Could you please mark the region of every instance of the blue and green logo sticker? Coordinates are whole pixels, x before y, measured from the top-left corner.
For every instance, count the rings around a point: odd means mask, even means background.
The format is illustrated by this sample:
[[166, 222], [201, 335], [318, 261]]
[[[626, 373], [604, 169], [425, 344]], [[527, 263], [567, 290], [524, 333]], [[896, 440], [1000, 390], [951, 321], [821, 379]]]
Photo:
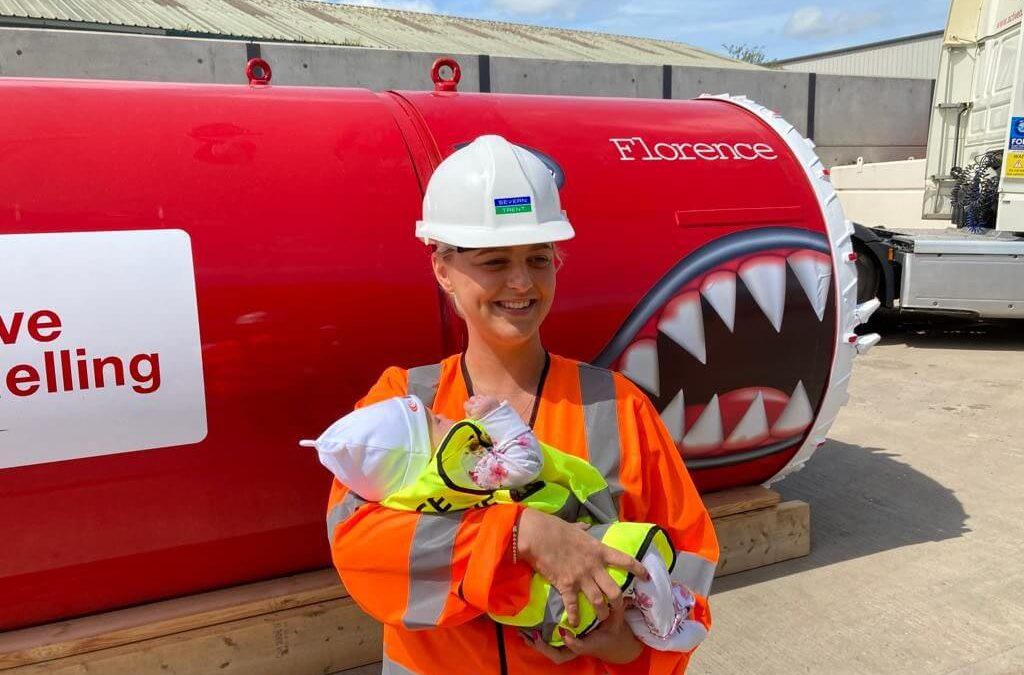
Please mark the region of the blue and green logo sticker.
[[519, 197], [495, 198], [494, 201], [496, 215], [500, 215], [520, 213], [528, 213], [532, 212], [532, 202], [530, 196], [523, 196]]
[[1008, 150], [1020, 152], [1024, 149], [1024, 117], [1011, 117], [1011, 123]]

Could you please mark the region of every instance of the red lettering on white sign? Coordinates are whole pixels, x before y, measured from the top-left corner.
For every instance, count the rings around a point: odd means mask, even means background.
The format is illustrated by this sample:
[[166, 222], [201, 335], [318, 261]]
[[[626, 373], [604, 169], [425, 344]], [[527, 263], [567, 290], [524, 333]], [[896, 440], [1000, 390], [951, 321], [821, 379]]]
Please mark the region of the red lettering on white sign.
[[[131, 389], [140, 395], [157, 391], [161, 385], [159, 353], [140, 353], [125, 359], [119, 356], [89, 357], [85, 346], [72, 349], [48, 350], [42, 353], [42, 364], [21, 363], [12, 366], [0, 378], [0, 398], [4, 397], [3, 388], [10, 394], [19, 397], [31, 396], [40, 391], [50, 393], [79, 391], [126, 386], [126, 372], [130, 378]], [[42, 309], [32, 313], [27, 320], [27, 336], [36, 342], [45, 343], [55, 341], [62, 334], [62, 322], [57, 311]], [[0, 315], [0, 340], [6, 345], [15, 345], [22, 336], [21, 327], [25, 322], [25, 311], [16, 311], [8, 319]]]
[[996, 30], [1001, 30], [1021, 20], [1022, 16], [1024, 16], [1024, 10], [1019, 9], [1008, 16], [998, 21], [996, 25]]

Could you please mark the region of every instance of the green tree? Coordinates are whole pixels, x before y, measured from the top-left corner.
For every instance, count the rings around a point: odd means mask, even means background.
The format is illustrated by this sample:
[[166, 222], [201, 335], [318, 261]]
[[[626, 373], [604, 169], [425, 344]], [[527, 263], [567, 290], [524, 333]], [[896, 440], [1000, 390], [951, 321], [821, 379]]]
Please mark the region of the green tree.
[[767, 57], [763, 45], [749, 45], [742, 43], [740, 44], [723, 44], [722, 46], [731, 57], [735, 59], [756, 65], [767, 66], [771, 66], [775, 61]]

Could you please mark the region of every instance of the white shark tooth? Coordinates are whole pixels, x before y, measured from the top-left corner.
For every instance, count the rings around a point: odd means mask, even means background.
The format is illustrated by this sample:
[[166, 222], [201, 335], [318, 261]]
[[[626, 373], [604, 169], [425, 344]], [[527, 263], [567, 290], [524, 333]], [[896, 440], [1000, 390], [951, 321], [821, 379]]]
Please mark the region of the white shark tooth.
[[624, 352], [621, 367], [621, 372], [649, 392], [657, 396], [660, 392], [660, 381], [656, 343], [654, 339], [643, 339], [633, 344]]
[[811, 251], [797, 251], [789, 256], [787, 260], [818, 318], [822, 321], [831, 284], [831, 262], [827, 256]]
[[749, 447], [767, 438], [769, 434], [769, 427], [764, 403], [763, 394], [759, 391], [756, 395], [741, 419], [732, 432], [723, 446], [727, 448]]
[[805, 430], [813, 422], [813, 411], [801, 380], [794, 390], [786, 406], [772, 427], [772, 434], [776, 436], [790, 436]]
[[681, 389], [664, 410], [660, 414], [663, 421], [672, 438], [677, 444], [681, 442], [684, 434], [685, 420], [684, 421], [685, 412], [684, 393]]
[[785, 305], [786, 281], [785, 261], [781, 257], [765, 256], [748, 261], [740, 267], [739, 274], [756, 302], [777, 332], [781, 331]]
[[701, 292], [708, 302], [721, 318], [731, 333], [734, 328], [736, 297], [736, 278], [734, 272], [723, 270], [711, 274], [706, 277], [701, 287]]
[[669, 303], [658, 324], [657, 328], [704, 365], [707, 358], [700, 294], [694, 292], [690, 292], [673, 300]]
[[857, 305], [854, 311], [854, 316], [858, 325], [868, 322], [873, 314], [880, 308], [881, 304], [880, 300], [876, 297]]
[[715, 394], [701, 413], [694, 425], [684, 437], [682, 443], [684, 449], [693, 452], [705, 451], [715, 449], [721, 446], [723, 437], [723, 431], [720, 413], [719, 396]]

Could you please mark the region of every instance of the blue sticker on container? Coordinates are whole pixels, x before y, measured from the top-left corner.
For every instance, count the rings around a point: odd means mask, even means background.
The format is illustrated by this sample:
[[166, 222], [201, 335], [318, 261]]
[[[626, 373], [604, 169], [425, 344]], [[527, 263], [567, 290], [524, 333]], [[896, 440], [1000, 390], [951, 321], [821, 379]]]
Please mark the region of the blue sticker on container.
[[1008, 150], [1024, 151], [1024, 117], [1012, 117], [1011, 122]]

